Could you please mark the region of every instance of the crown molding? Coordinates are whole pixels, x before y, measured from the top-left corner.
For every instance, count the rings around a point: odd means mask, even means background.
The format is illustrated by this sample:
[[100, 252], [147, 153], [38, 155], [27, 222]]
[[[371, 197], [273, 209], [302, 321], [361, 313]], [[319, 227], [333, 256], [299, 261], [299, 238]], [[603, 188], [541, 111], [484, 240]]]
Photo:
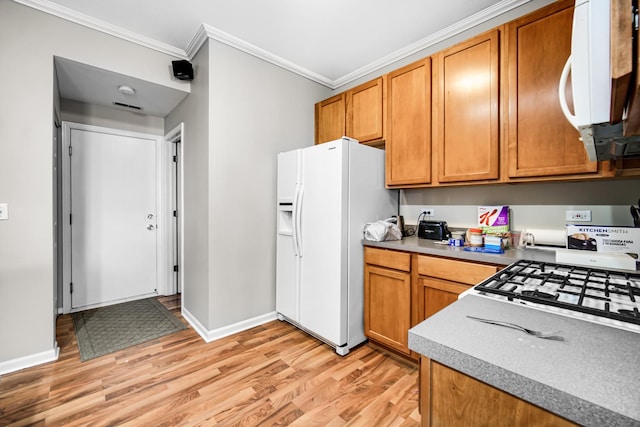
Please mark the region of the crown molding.
[[181, 59], [188, 59], [184, 50], [178, 48], [141, 35], [117, 26], [108, 23], [46, 0], [12, 0], [16, 2], [32, 8], [69, 21], [119, 38]]
[[429, 36], [392, 53], [360, 68], [333, 81], [333, 89], [340, 87], [421, 51], [447, 39], [455, 36], [465, 31], [532, 1], [533, 0], [504, 0], [496, 4], [464, 19]]
[[186, 51], [189, 58], [193, 58], [197, 52], [208, 38], [212, 39], [242, 51], [253, 56], [275, 65], [328, 87], [333, 89], [335, 85], [333, 81], [319, 74], [298, 65], [274, 54], [261, 48], [207, 24], [202, 24], [194, 37], [188, 46]]
[[469, 17], [416, 42], [362, 67], [337, 79], [333, 80], [300, 66], [274, 54], [216, 28], [203, 23], [199, 28], [185, 50], [166, 44], [72, 10], [54, 3], [47, 0], [12, 0], [18, 3], [93, 29], [181, 59], [192, 59], [209, 38], [220, 42], [323, 85], [331, 89], [336, 89], [437, 44], [509, 11], [532, 1], [533, 0], [504, 0]]

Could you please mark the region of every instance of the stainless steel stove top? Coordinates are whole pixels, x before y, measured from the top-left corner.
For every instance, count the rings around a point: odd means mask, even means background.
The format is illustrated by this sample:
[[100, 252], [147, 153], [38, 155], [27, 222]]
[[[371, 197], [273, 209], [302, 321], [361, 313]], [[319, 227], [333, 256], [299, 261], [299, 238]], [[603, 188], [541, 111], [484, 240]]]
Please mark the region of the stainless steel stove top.
[[640, 274], [618, 272], [584, 267], [524, 260], [519, 260], [472, 288], [471, 293], [492, 298], [496, 298], [594, 322], [629, 330], [640, 332]]

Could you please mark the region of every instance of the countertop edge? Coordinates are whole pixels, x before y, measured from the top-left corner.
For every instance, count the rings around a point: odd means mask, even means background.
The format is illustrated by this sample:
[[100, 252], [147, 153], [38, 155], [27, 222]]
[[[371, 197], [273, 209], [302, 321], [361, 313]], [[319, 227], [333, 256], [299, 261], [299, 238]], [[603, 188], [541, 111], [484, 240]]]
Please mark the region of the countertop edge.
[[522, 376], [503, 368], [440, 344], [409, 331], [409, 348], [435, 361], [519, 398], [578, 424], [586, 426], [625, 426], [640, 425], [636, 420], [571, 395], [531, 379]]

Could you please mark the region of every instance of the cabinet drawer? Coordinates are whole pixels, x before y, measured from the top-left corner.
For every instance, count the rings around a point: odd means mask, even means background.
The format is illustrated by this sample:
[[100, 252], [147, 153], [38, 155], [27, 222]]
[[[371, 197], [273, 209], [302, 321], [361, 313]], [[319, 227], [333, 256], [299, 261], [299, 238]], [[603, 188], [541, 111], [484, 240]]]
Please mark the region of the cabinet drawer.
[[501, 267], [492, 265], [480, 264], [464, 261], [426, 256], [418, 256], [418, 274], [420, 275], [441, 278], [441, 279], [474, 285], [484, 280], [499, 271]]
[[397, 270], [409, 272], [411, 264], [411, 257], [409, 253], [395, 251], [368, 247], [364, 247], [364, 255], [365, 263], [389, 268]]

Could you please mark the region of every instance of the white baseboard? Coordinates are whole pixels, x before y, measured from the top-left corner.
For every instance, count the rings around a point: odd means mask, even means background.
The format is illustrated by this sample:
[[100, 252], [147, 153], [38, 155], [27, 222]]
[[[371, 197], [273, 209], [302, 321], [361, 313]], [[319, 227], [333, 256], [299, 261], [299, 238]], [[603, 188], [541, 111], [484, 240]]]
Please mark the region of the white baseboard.
[[4, 362], [0, 362], [0, 375], [1, 375], [17, 371], [27, 368], [46, 363], [57, 360], [59, 356], [60, 350], [56, 343], [55, 348], [42, 352], [10, 360]]
[[277, 319], [276, 311], [272, 312], [226, 326], [212, 330], [207, 330], [188, 310], [183, 307], [182, 310], [182, 315], [203, 339], [204, 341], [208, 343], [219, 339], [263, 324]]

